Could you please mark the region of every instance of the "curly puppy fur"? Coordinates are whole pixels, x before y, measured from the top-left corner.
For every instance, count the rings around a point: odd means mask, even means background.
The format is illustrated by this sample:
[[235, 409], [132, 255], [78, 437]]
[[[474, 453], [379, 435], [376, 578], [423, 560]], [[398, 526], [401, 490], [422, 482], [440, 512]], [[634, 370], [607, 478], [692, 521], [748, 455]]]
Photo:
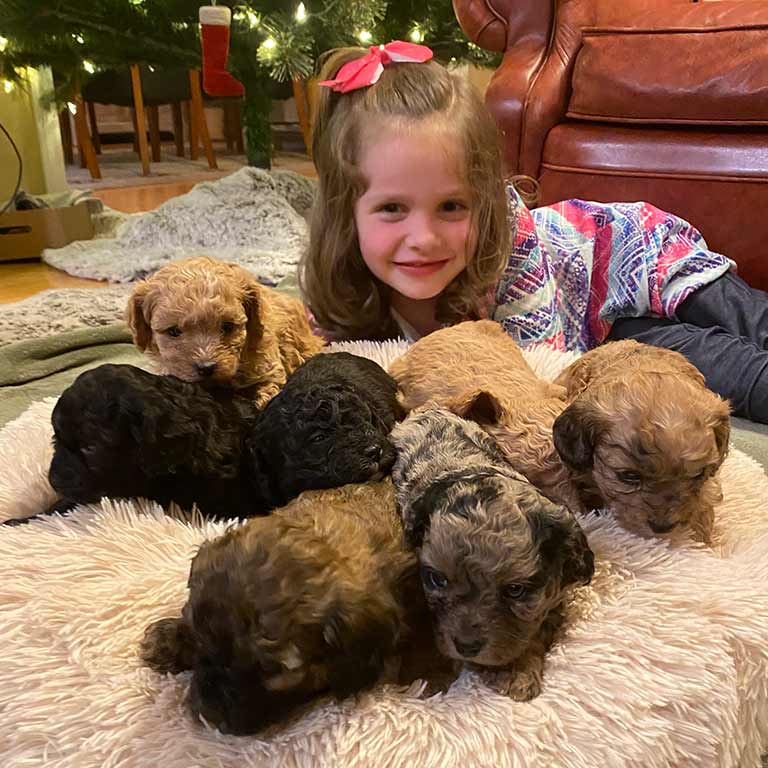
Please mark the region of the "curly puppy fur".
[[269, 403], [248, 442], [255, 465], [262, 470], [255, 472], [259, 494], [272, 506], [281, 506], [304, 489], [331, 487], [383, 477], [394, 461], [394, 449], [388, 437], [393, 425], [404, 415], [397, 401], [397, 385], [381, 366], [370, 360], [344, 352], [321, 354], [313, 357], [292, 374], [283, 390]]
[[129, 365], [103, 365], [82, 374], [62, 394], [53, 411], [54, 453], [49, 472], [50, 483], [63, 498], [56, 508], [63, 511], [77, 503], [95, 503], [103, 497], [147, 497], [167, 507], [172, 501], [186, 509], [196, 503], [203, 513], [246, 516], [254, 512], [250, 489], [250, 463], [244, 441], [254, 428], [259, 414], [254, 404], [227, 391], [208, 390], [173, 377], [157, 376]]
[[696, 539], [711, 545], [715, 505], [723, 498], [717, 472], [728, 451], [730, 428], [729, 404], [705, 387], [703, 375], [679, 353], [628, 340], [610, 343], [589, 352], [562, 372], [556, 382], [566, 387], [571, 403], [554, 422], [554, 441], [558, 452], [571, 471], [585, 507], [611, 506], [624, 526], [642, 532], [665, 533], [680, 525], [688, 525]]
[[525, 360], [519, 347], [495, 321], [484, 320], [463, 323], [434, 332], [414, 344], [388, 368], [402, 392], [401, 402], [407, 412], [431, 402], [477, 422], [497, 441], [511, 464], [552, 501], [565, 504], [572, 510], [580, 510], [579, 496], [570, 479], [570, 474], [553, 446], [552, 431], [554, 422], [567, 405], [565, 388], [539, 378]]
[[416, 411], [394, 429], [392, 435], [398, 454], [392, 473], [407, 540], [417, 548], [426, 598], [433, 617], [437, 646], [443, 654], [479, 670], [490, 687], [517, 700], [529, 700], [540, 693], [545, 655], [562, 620], [563, 607], [570, 586], [589, 583], [594, 571], [593, 555], [582, 531], [571, 512], [550, 502], [507, 463], [497, 445], [479, 426], [440, 408]]
[[141, 650], [144, 661], [161, 673], [193, 669], [189, 701], [193, 713], [227, 733], [249, 734], [288, 717], [299, 707], [326, 691], [341, 699], [376, 683], [386, 660], [399, 650], [408, 628], [406, 608], [420, 592], [416, 558], [405, 546], [390, 480], [306, 493], [269, 517], [252, 520], [201, 546], [191, 565], [188, 600], [179, 618], [159, 620], [147, 628]]
[[262, 406], [278, 392], [288, 375], [323, 346], [323, 341], [312, 333], [301, 302], [260, 284], [251, 273], [236, 264], [218, 261], [209, 257], [198, 257], [170, 263], [136, 286], [129, 300], [127, 318], [136, 345], [155, 359], [163, 372], [190, 382], [201, 382], [207, 385], [232, 387]]
[[231, 390], [212, 390], [168, 376], [157, 376], [127, 365], [105, 365], [84, 373], [62, 394], [52, 414], [55, 450], [48, 477], [52, 485], [65, 499], [56, 509], [65, 509], [76, 503], [93, 503], [104, 497], [148, 497], [167, 507], [171, 501], [186, 509], [196, 503], [203, 514], [215, 517], [248, 517], [285, 504], [304, 490], [331, 487], [382, 477], [394, 462], [394, 450], [387, 436], [401, 411], [396, 398], [396, 385], [381, 367], [369, 360], [346, 353], [332, 353], [314, 357], [290, 376], [283, 391], [260, 413], [253, 402], [233, 395]]

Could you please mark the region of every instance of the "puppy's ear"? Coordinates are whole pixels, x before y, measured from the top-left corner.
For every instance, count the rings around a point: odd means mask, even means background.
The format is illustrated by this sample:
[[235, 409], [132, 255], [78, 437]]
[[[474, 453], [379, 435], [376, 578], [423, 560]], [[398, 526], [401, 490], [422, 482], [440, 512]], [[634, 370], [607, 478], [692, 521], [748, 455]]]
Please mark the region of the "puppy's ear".
[[372, 595], [357, 598], [368, 602], [367, 610], [361, 611], [357, 607], [352, 613], [340, 606], [330, 614], [324, 625], [323, 638], [328, 648], [326, 660], [329, 687], [336, 698], [341, 699], [356, 693], [375, 684], [383, 672], [386, 657], [395, 653], [400, 637], [400, 625], [397, 608], [388, 600], [379, 600], [377, 605], [370, 604]]
[[719, 460], [718, 465], [722, 463], [728, 452], [731, 427], [730, 412], [730, 407], [728, 402], [718, 398], [718, 403], [711, 416], [711, 423], [715, 438], [715, 442], [719, 453]]
[[496, 424], [501, 420], [504, 409], [498, 397], [492, 392], [481, 389], [467, 391], [449, 401], [445, 407], [452, 412], [461, 417], [475, 422], [480, 425], [489, 425]]
[[593, 461], [593, 450], [599, 434], [601, 426], [600, 418], [594, 407], [586, 396], [580, 396], [555, 419], [553, 426], [553, 438], [555, 447], [561, 459], [570, 469], [582, 471], [591, 468]]
[[264, 313], [266, 309], [264, 303], [265, 289], [247, 272], [243, 277], [243, 289], [242, 300], [243, 308], [246, 314], [246, 347], [250, 354], [258, 348], [264, 333]]
[[129, 299], [126, 316], [127, 322], [132, 334], [135, 345], [143, 352], [152, 344], [152, 330], [148, 321], [151, 316], [152, 304], [149, 299], [151, 287], [147, 281], [142, 281], [136, 285]]
[[566, 508], [548, 504], [545, 508], [537, 510], [530, 518], [534, 534], [534, 538], [538, 543], [540, 553], [544, 561], [560, 571], [561, 584], [563, 587], [573, 584], [589, 584], [594, 573], [594, 557], [584, 533], [576, 519]]

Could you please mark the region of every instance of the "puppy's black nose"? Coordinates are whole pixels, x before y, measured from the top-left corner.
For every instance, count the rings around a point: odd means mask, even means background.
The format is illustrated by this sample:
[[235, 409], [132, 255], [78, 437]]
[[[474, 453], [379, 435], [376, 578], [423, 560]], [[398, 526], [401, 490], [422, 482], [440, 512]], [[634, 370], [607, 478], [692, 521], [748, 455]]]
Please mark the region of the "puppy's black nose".
[[666, 533], [672, 530], [676, 527], [677, 523], [675, 522], [664, 524], [655, 523], [649, 520], [649, 528], [656, 533]]
[[365, 449], [364, 454], [366, 458], [372, 461], [378, 461], [382, 454], [382, 450], [380, 446], [375, 444], [370, 446]]
[[454, 645], [459, 654], [465, 657], [470, 658], [474, 657], [481, 651], [485, 644], [485, 640], [481, 639], [468, 642], [461, 641], [456, 638], [453, 638]]
[[195, 365], [195, 367], [198, 372], [200, 376], [205, 377], [211, 376], [214, 372], [217, 366], [216, 362], [208, 362], [206, 363], [200, 363]]

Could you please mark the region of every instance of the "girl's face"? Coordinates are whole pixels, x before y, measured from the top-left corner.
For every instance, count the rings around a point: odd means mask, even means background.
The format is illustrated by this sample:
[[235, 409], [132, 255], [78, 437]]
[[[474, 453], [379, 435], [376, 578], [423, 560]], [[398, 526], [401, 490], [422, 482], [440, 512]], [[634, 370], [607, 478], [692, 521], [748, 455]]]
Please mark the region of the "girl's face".
[[367, 189], [355, 204], [355, 221], [361, 254], [371, 272], [403, 299], [420, 301], [437, 297], [465, 267], [476, 249], [476, 237], [473, 232], [470, 189], [463, 173], [462, 148], [458, 139], [447, 134], [437, 133], [427, 125], [399, 134], [392, 128], [383, 128], [368, 136], [362, 147], [359, 166], [367, 183]]

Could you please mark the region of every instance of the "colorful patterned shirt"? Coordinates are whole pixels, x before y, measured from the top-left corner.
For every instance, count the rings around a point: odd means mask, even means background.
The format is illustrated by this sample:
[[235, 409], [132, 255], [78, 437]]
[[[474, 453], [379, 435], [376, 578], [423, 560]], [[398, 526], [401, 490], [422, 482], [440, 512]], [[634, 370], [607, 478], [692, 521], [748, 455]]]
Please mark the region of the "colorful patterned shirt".
[[529, 211], [510, 185], [510, 207], [517, 223], [512, 252], [506, 269], [495, 290], [490, 314], [522, 346], [541, 342], [560, 350], [586, 351], [602, 343], [616, 318], [655, 315], [674, 319], [677, 308], [690, 293], [735, 268], [733, 261], [709, 250], [701, 234], [687, 222], [644, 202], [608, 204], [571, 200]]

